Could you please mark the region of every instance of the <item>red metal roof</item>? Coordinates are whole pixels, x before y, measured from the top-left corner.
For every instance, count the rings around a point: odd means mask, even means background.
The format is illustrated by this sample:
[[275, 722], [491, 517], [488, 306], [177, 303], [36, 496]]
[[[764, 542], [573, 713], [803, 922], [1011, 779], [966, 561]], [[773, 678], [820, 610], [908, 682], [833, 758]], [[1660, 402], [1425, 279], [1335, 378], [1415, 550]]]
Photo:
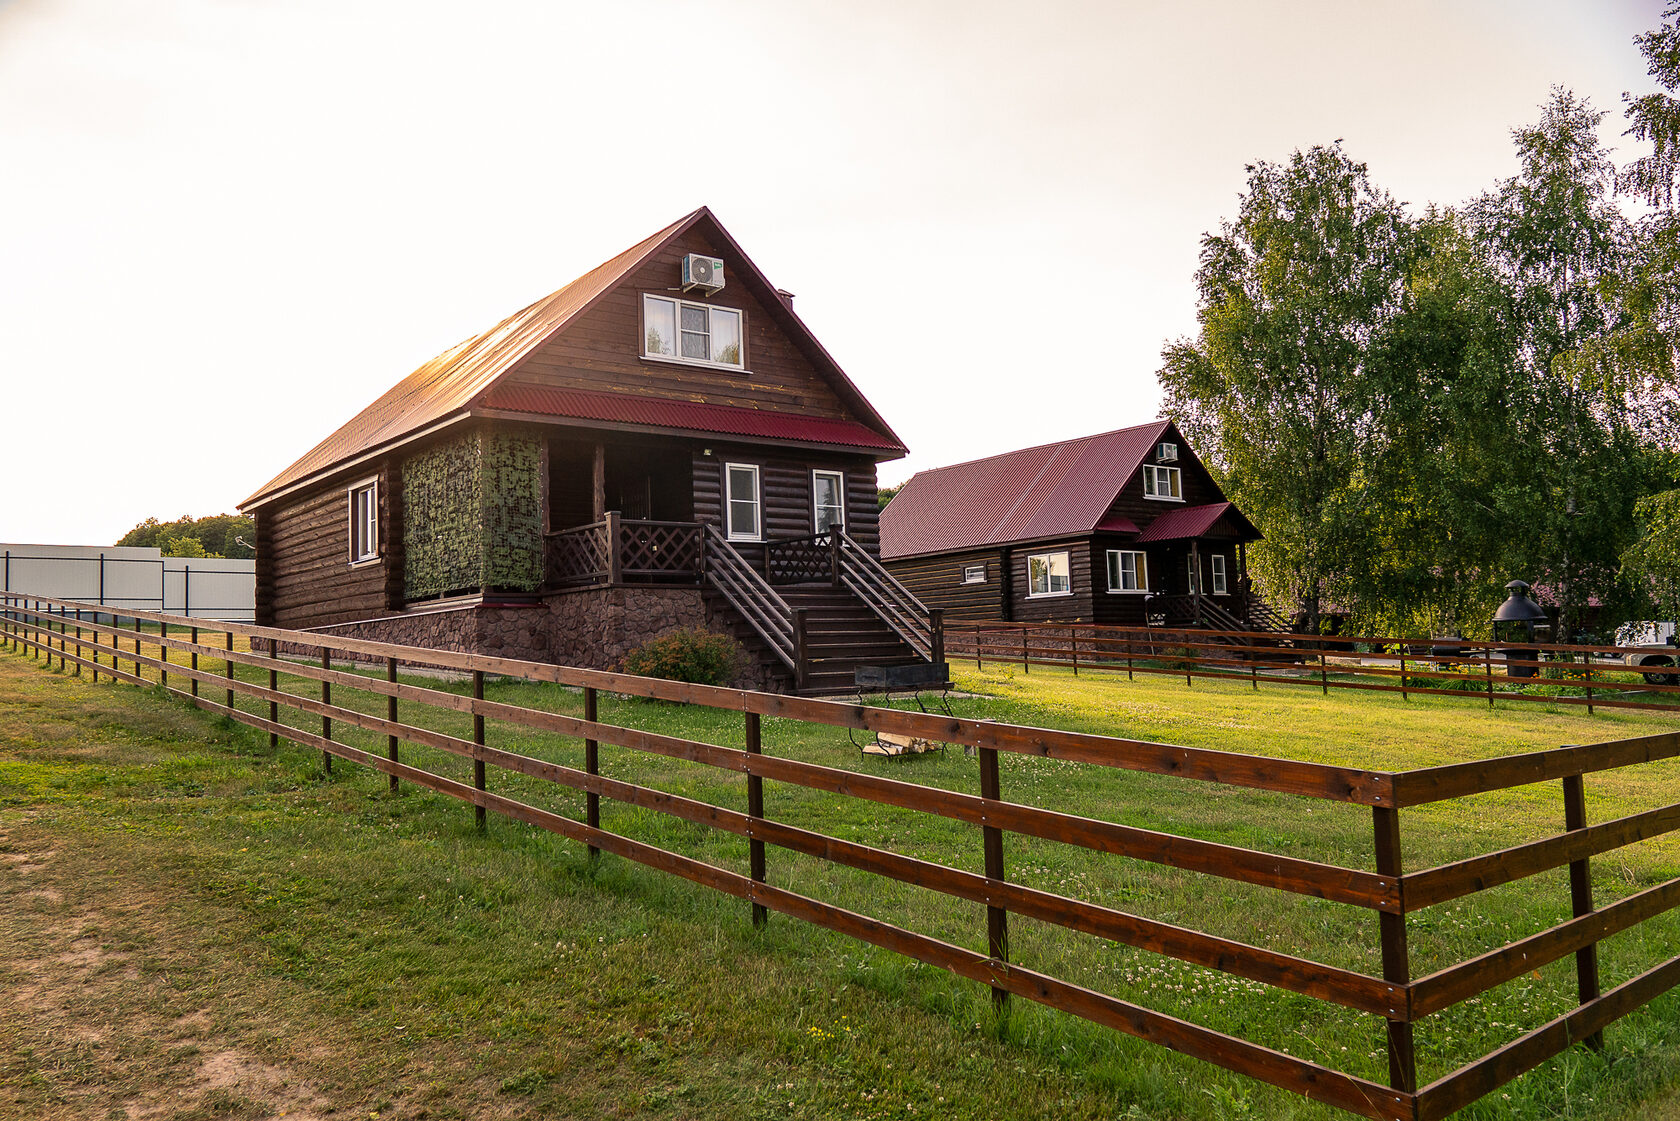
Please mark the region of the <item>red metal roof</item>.
[[1163, 421], [1013, 452], [919, 473], [910, 479], [881, 514], [882, 556], [890, 558], [1093, 532], [1124, 485], [1134, 475], [1171, 424]]
[[1223, 518], [1231, 514], [1233, 523], [1229, 528], [1233, 536], [1243, 537], [1245, 528], [1255, 539], [1260, 536], [1250, 522], [1229, 501], [1204, 505], [1175, 508], [1154, 519], [1136, 538], [1138, 544], [1196, 538], [1206, 535]]
[[863, 425], [853, 421], [642, 396], [510, 384], [492, 387], [477, 404], [487, 409], [551, 417], [560, 417], [713, 434], [742, 436], [902, 453], [899, 444]]
[[701, 207], [481, 334], [464, 341], [415, 370], [239, 505], [243, 510], [258, 505], [307, 480], [326, 475], [369, 452], [464, 413], [465, 407], [627, 277], [639, 264], [674, 239], [701, 223], [723, 242], [735, 261], [739, 278], [762, 294], [770, 318], [779, 321], [795, 345], [801, 347], [854, 413], [878, 427], [877, 444], [847, 444], [904, 452], [903, 444], [768, 281], [706, 207]]

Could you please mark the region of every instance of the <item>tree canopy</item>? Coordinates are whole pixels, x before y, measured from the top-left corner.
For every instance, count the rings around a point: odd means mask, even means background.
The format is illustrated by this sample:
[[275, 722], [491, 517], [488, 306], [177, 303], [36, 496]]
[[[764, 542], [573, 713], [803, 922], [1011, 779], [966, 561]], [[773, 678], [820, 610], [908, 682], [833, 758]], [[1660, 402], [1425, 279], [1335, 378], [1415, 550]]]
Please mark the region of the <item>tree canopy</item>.
[[248, 542], [255, 542], [254, 520], [249, 515], [221, 514], [196, 519], [186, 515], [172, 522], [161, 522], [154, 517], [146, 519], [123, 536], [116, 544], [120, 546], [157, 547], [167, 556], [248, 558], [254, 556], [254, 547], [240, 544], [236, 539], [242, 537]]
[[[1313, 619], [1329, 604], [1371, 630], [1482, 634], [1505, 581], [1516, 575], [1535, 583], [1571, 633], [1590, 606], [1612, 621], [1651, 612], [1653, 594], [1679, 608], [1680, 542], [1673, 533], [1680, 495], [1655, 499], [1676, 485], [1677, 343], [1680, 339], [1680, 223], [1668, 208], [1680, 155], [1680, 103], [1665, 94], [1627, 100], [1632, 134], [1653, 144], [1652, 154], [1618, 172], [1598, 136], [1604, 114], [1565, 88], [1554, 88], [1535, 122], [1512, 131], [1520, 171], [1469, 202], [1412, 214], [1383, 191], [1340, 141], [1251, 166], [1236, 216], [1204, 238], [1197, 276], [1199, 332], [1166, 345], [1160, 375], [1169, 412], [1195, 440], [1228, 492], [1267, 534], [1250, 555], [1262, 591]], [[1637, 39], [1666, 89], [1680, 81], [1680, 4], [1665, 12], [1665, 27]], [[1635, 222], [1618, 207], [1618, 189], [1666, 208]]]

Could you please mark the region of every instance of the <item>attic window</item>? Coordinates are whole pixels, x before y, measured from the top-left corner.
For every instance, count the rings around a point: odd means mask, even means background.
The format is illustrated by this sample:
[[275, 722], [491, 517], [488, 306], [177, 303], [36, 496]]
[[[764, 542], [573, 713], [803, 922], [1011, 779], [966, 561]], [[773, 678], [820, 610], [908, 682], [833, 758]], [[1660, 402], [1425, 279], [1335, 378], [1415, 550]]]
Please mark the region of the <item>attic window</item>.
[[1168, 467], [1146, 464], [1143, 468], [1144, 491], [1145, 497], [1159, 500], [1174, 501], [1182, 501], [1181, 469], [1174, 467]]
[[700, 364], [742, 367], [742, 315], [739, 310], [644, 294], [643, 309], [643, 354], [648, 357]]

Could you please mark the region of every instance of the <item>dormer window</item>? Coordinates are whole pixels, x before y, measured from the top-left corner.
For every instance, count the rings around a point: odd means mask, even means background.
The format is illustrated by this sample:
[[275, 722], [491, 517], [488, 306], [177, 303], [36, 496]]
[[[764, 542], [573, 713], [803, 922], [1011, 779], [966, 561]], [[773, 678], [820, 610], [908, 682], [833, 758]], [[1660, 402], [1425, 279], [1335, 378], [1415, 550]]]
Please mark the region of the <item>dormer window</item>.
[[643, 309], [643, 356], [682, 362], [742, 368], [742, 315], [740, 310], [644, 294]]
[[1180, 468], [1145, 464], [1143, 468], [1144, 492], [1146, 498], [1170, 501], [1183, 501]]

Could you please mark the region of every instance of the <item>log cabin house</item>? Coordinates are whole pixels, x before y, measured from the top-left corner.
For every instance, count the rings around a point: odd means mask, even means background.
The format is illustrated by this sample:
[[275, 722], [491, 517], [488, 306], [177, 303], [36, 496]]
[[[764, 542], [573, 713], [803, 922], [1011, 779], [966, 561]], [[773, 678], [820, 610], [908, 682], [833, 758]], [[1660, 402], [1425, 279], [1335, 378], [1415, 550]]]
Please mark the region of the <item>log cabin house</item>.
[[1254, 631], [1286, 631], [1287, 623], [1251, 590], [1246, 568], [1246, 545], [1262, 535], [1228, 500], [1171, 420], [1161, 421], [921, 472], [906, 483], [880, 515], [883, 562], [908, 590], [950, 620], [1185, 626]]
[[849, 691], [859, 664], [910, 665], [940, 660], [938, 623], [880, 565], [875, 465], [905, 455], [904, 445], [792, 310], [792, 296], [773, 287], [707, 208], [701, 208], [413, 372], [245, 501], [257, 524], [256, 612], [259, 624], [597, 668], [612, 668], [636, 645], [680, 626], [732, 633], [753, 655], [745, 685], [811, 693]]

